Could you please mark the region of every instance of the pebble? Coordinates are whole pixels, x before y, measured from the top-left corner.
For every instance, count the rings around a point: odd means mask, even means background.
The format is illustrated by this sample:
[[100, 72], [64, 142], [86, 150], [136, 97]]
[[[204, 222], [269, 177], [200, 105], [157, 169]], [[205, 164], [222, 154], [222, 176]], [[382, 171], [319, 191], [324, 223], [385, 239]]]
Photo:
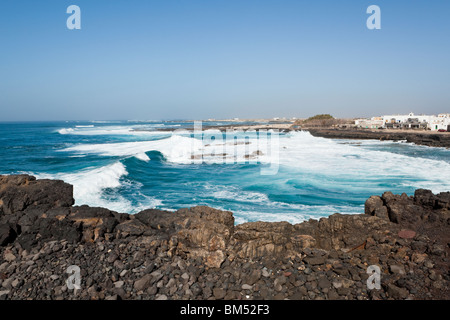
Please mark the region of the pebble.
[[149, 286], [151, 279], [152, 281], [152, 276], [148, 274], [146, 275], [145, 275], [141, 278], [138, 280], [134, 282], [134, 287], [136, 291], [140, 291], [145, 289], [145, 288]]
[[189, 276], [190, 277], [188, 273], [183, 273], [181, 276], [181, 278], [185, 280], [189, 280]]
[[402, 275], [406, 274], [405, 268], [403, 266], [399, 265], [390, 265], [389, 268], [390, 272], [394, 274], [398, 274]]
[[[213, 290], [213, 294], [216, 299], [222, 299], [224, 298], [226, 294], [226, 290], [225, 290], [222, 288], [214, 288]], [[191, 292], [190, 292], [191, 294], [193, 293]]]
[[318, 281], [318, 286], [323, 289], [327, 289], [331, 287], [331, 282], [325, 277], [321, 277]]
[[126, 270], [125, 268], [124, 271], [123, 269], [119, 275], [120, 277], [124, 277], [128, 272], [127, 268]]
[[108, 263], [112, 263], [118, 259], [118, 255], [117, 254], [113, 252], [114, 253], [112, 253], [108, 256], [107, 261]]
[[4, 256], [4, 258], [7, 262], [11, 262], [15, 260], [16, 260], [16, 256], [10, 252], [5, 252], [3, 258]]

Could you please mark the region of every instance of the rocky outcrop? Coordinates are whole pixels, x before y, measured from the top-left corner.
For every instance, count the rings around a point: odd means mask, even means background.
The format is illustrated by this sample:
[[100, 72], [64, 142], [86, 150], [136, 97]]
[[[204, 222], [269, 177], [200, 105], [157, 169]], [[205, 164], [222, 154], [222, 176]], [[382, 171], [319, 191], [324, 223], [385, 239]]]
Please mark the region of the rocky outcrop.
[[423, 145], [433, 147], [439, 147], [450, 148], [450, 134], [444, 133], [438, 133], [411, 131], [404, 131], [400, 130], [397, 132], [386, 132], [383, 130], [374, 131], [366, 129], [341, 129], [319, 128], [309, 128], [304, 130], [308, 130], [313, 136], [336, 139], [373, 139], [380, 140], [405, 141], [419, 145]]
[[[73, 206], [72, 187], [62, 181], [38, 180], [30, 176], [0, 176], [0, 298], [9, 299], [303, 299], [449, 299], [449, 233], [450, 192], [436, 194], [419, 188], [413, 196], [397, 195], [387, 192], [380, 196], [372, 196], [366, 201], [364, 214], [352, 215], [334, 214], [328, 217], [292, 225], [286, 222], [252, 222], [236, 225], [232, 213], [202, 206], [172, 212], [150, 209], [132, 215], [86, 206]], [[73, 291], [68, 287], [66, 270], [72, 264], [81, 268], [82, 289]], [[376, 265], [381, 269], [381, 290], [372, 290], [367, 287], [368, 267]]]
[[431, 232], [431, 229], [437, 229], [448, 226], [449, 221], [448, 212], [450, 208], [450, 192], [444, 192], [434, 195], [430, 190], [420, 189], [416, 189], [414, 196], [409, 197], [405, 194], [399, 195], [395, 195], [390, 192], [386, 192], [381, 196], [373, 196], [368, 199], [365, 204], [365, 213], [369, 215], [377, 216], [387, 221], [393, 222], [407, 228], [420, 231], [426, 231]]
[[36, 178], [28, 175], [16, 175], [12, 176], [0, 176], [0, 215], [6, 215], [18, 212], [25, 211], [29, 208], [45, 211], [51, 208], [64, 207], [69, 207], [74, 204], [73, 193], [73, 187], [70, 185], [58, 180], [41, 180], [37, 181]]

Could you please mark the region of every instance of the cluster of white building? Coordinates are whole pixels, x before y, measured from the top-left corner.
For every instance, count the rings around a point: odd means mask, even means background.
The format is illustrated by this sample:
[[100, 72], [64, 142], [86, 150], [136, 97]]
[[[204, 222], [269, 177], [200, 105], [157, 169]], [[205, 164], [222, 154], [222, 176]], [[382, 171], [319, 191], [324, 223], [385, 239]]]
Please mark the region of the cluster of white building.
[[359, 119], [355, 120], [355, 126], [362, 128], [372, 128], [370, 129], [387, 128], [412, 129], [427, 129], [432, 131], [445, 130], [450, 132], [450, 113], [445, 113], [437, 115], [415, 115], [413, 112], [406, 115], [385, 115], [378, 117], [373, 117], [370, 119]]

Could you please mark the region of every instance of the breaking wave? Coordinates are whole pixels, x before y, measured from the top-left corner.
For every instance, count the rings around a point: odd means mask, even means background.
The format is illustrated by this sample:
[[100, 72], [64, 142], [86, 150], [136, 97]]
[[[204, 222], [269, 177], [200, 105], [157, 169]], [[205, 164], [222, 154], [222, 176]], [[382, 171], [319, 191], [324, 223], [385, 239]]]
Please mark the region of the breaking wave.
[[33, 174], [39, 178], [56, 179], [60, 179], [73, 185], [74, 198], [76, 205], [88, 205], [96, 207], [104, 207], [115, 211], [122, 212], [135, 213], [147, 208], [153, 208], [162, 204], [162, 201], [149, 196], [145, 196], [143, 201], [139, 203], [134, 203], [117, 192], [108, 193], [104, 191], [121, 188], [130, 183], [130, 182], [122, 180], [128, 173], [123, 163], [119, 162], [114, 163], [100, 168], [85, 169], [77, 172], [70, 173], [48, 174]]

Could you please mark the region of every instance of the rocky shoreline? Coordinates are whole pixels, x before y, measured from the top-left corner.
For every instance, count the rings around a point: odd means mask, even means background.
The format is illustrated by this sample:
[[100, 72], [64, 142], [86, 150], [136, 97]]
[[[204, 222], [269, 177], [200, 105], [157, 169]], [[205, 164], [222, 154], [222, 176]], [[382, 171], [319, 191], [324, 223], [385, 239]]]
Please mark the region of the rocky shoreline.
[[340, 129], [318, 128], [305, 128], [304, 130], [310, 131], [312, 136], [336, 139], [371, 139], [380, 140], [405, 141], [419, 145], [423, 145], [433, 147], [437, 147], [450, 148], [450, 134], [446, 133], [435, 133], [424, 131], [420, 131], [416, 132], [412, 131], [406, 131], [396, 130], [396, 132], [383, 130], [374, 131], [367, 129]]
[[[435, 195], [427, 190], [417, 189], [414, 196], [398, 195], [386, 192], [381, 196], [372, 196], [365, 203], [365, 213], [354, 215], [335, 214], [319, 220], [311, 220], [293, 225], [286, 222], [253, 222], [235, 225], [233, 213], [202, 206], [170, 212], [151, 209], [132, 215], [114, 212], [107, 209], [74, 205], [72, 186], [58, 180], [39, 180], [27, 175], [0, 176], [0, 299], [76, 299], [113, 300], [122, 299], [189, 300], [224, 299], [230, 300], [273, 299], [308, 300], [313, 299], [365, 300], [370, 299], [449, 299], [450, 191]], [[65, 281], [70, 277], [66, 269], [72, 265], [80, 267], [80, 289], [70, 289]], [[368, 288], [368, 266], [378, 266], [380, 270], [380, 289]]]

